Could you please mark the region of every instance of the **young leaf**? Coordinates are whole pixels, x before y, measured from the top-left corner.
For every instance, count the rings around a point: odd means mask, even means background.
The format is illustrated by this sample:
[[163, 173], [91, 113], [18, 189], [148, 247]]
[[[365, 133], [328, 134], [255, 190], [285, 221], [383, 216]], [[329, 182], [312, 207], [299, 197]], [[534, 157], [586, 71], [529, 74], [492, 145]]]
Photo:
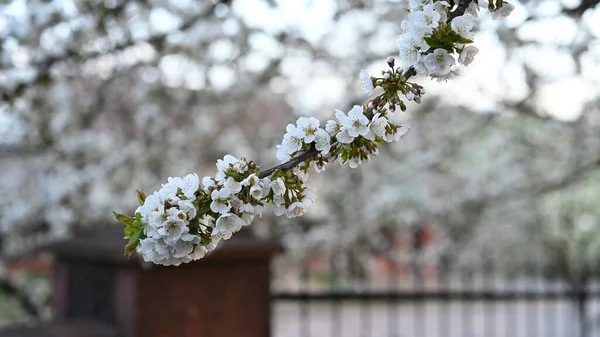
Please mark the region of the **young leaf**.
[[130, 217], [122, 214], [117, 213], [113, 211], [113, 213], [118, 221], [125, 225], [126, 226], [130, 226], [134, 224], [135, 218]]
[[138, 201], [141, 207], [143, 205], [147, 196], [146, 195], [143, 191], [137, 190], [136, 189]]

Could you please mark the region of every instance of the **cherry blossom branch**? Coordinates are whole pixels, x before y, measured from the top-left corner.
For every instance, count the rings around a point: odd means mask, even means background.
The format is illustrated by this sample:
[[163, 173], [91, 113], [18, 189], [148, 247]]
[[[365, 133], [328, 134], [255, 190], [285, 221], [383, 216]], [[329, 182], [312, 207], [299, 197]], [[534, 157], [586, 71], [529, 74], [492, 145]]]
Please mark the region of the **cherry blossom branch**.
[[[310, 150], [298, 156], [293, 158], [286, 162], [264, 171], [260, 172], [258, 176], [261, 178], [267, 177], [277, 170], [286, 171], [292, 169], [305, 161], [315, 157], [319, 152], [312, 146]], [[473, 0], [460, 0], [455, 10], [451, 14], [446, 22], [449, 23], [454, 19], [465, 14], [465, 12]], [[417, 74], [417, 73], [415, 68], [411, 66], [401, 75], [406, 81]], [[373, 116], [372, 111], [368, 111], [366, 115], [369, 120], [371, 120]]]
[[[267, 203], [273, 205], [275, 216], [284, 215], [293, 218], [303, 215], [316, 198], [316, 192], [306, 186], [310, 166], [320, 173], [330, 161], [355, 168], [378, 154], [378, 146], [386, 142], [399, 142], [411, 127], [392, 123], [394, 113], [398, 110], [406, 111], [406, 100], [420, 103], [425, 88], [407, 80], [417, 74], [427, 75], [439, 81], [447, 81], [458, 74], [453, 70], [457, 62], [465, 66], [469, 65], [479, 50], [471, 45], [474, 34], [475, 19], [473, 15], [460, 16], [468, 12], [475, 15], [479, 7], [471, 5], [473, 0], [461, 0], [454, 12], [446, 1], [409, 0], [409, 15], [402, 25], [405, 32], [400, 39], [400, 62], [405, 68], [395, 66], [396, 60], [390, 56], [386, 61], [389, 69], [382, 71], [380, 76], [372, 76], [364, 70], [359, 74], [363, 92], [372, 96], [378, 87], [384, 92], [376, 95], [363, 105], [356, 105], [348, 112], [335, 110], [335, 119], [327, 121], [324, 126], [315, 117], [299, 117], [295, 124], [288, 124], [281, 144], [277, 146], [277, 159], [284, 163], [262, 172], [254, 162], [228, 155], [217, 161], [217, 172], [215, 176], [198, 177], [195, 173], [182, 177], [170, 177], [161, 189], [148, 196], [138, 191], [138, 200], [140, 204], [133, 217], [115, 213], [116, 218], [126, 226], [125, 236], [129, 241], [125, 248], [127, 253], [137, 252], [147, 261], [164, 265], [177, 265], [199, 259], [215, 248], [220, 240], [227, 240], [244, 226], [250, 224], [255, 216], [261, 215]], [[488, 9], [498, 18], [508, 15], [512, 6], [500, 0], [490, 0]]]
[[286, 171], [290, 170], [309, 159], [313, 158], [319, 154], [319, 152], [313, 145], [308, 151], [286, 162], [264, 171], [262, 171], [257, 175], [260, 179], [268, 177], [273, 174], [277, 170]]

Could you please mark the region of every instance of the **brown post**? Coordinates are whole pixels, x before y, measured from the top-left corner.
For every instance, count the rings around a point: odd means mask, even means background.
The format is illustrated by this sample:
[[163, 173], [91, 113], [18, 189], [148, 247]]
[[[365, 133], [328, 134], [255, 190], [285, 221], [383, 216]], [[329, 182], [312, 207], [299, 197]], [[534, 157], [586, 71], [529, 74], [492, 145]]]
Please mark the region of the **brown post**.
[[221, 243], [219, 248], [210, 255], [201, 260], [176, 267], [142, 266], [136, 257], [127, 258], [123, 256], [122, 228], [112, 228], [82, 236], [55, 246], [53, 250], [56, 256], [55, 267], [53, 315], [57, 321], [89, 319], [109, 324], [126, 337], [218, 337], [222, 336], [251, 337], [270, 337], [270, 260], [280, 249], [280, 245], [251, 238], [245, 235], [236, 235], [230, 240]]

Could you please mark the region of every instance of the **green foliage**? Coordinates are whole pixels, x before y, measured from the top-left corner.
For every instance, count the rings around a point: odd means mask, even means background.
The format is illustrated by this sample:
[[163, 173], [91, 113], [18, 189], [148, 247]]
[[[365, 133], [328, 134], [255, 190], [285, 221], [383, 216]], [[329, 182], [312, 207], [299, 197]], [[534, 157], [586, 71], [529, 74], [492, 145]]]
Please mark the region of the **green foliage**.
[[135, 218], [130, 217], [126, 215], [117, 213], [113, 211], [113, 213], [118, 221], [126, 226], [130, 226], [134, 224]]
[[444, 49], [451, 53], [455, 52], [455, 44], [469, 44], [474, 42], [461, 36], [452, 29], [450, 24], [444, 24], [439, 27], [435, 29], [431, 37], [424, 37], [424, 39], [429, 46], [431, 47], [432, 51], [439, 48]]
[[138, 201], [141, 207], [142, 205], [143, 207], [146, 197], [147, 197], [146, 195], [143, 191], [137, 190], [136, 189]]
[[[126, 239], [130, 239], [125, 247], [125, 251], [126, 255], [132, 254], [135, 250], [140, 240], [144, 238], [143, 229], [143, 224], [140, 213], [136, 213], [135, 218], [113, 212], [117, 220], [125, 225], [124, 234]], [[138, 192], [138, 199], [143, 193]]]

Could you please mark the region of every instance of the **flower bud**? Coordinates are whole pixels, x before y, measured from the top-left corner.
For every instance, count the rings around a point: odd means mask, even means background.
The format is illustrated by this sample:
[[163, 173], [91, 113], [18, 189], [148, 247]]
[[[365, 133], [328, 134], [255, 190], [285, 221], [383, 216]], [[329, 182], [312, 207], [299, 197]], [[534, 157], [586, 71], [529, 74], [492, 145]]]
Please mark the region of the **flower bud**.
[[385, 80], [389, 80], [391, 76], [389, 72], [386, 72], [383, 76], [383, 77]]
[[406, 111], [406, 106], [404, 102], [402, 101], [400, 101], [399, 104], [402, 111]]
[[393, 57], [389, 56], [386, 61], [390, 68], [393, 68], [395, 63], [395, 59]]

